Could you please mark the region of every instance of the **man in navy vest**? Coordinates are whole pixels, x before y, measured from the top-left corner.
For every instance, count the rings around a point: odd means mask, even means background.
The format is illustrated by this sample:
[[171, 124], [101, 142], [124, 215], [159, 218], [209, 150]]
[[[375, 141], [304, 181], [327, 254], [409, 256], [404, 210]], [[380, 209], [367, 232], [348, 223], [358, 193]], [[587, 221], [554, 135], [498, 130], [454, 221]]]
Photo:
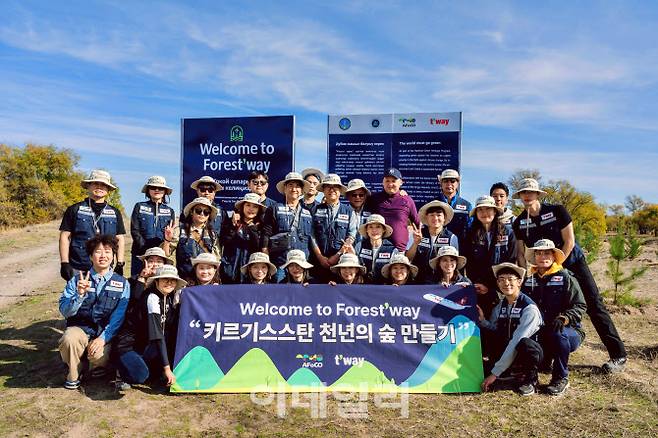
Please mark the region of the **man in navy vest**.
[[530, 395], [536, 392], [538, 367], [543, 357], [543, 351], [535, 336], [542, 324], [541, 314], [536, 304], [526, 295], [521, 292], [521, 287], [526, 270], [512, 263], [506, 262], [492, 267], [499, 290], [505, 298], [494, 308], [489, 319], [485, 319], [483, 311], [478, 306], [479, 324], [483, 331], [483, 355], [488, 357], [489, 361], [485, 365], [485, 372], [491, 373], [483, 380], [482, 389], [486, 391], [491, 389], [494, 382], [513, 365], [521, 371], [521, 377], [517, 382], [517, 391], [522, 395]]
[[92, 266], [86, 273], [80, 272], [68, 281], [59, 301], [59, 310], [66, 319], [66, 329], [59, 342], [59, 349], [62, 359], [69, 367], [64, 387], [68, 389], [77, 389], [80, 385], [80, 377], [86, 357], [92, 370], [97, 368], [102, 369], [109, 359], [111, 341], [123, 322], [130, 295], [130, 287], [127, 279], [112, 270], [112, 263], [118, 251], [118, 240], [115, 236], [105, 235], [96, 235], [86, 242], [85, 247]]
[[465, 237], [466, 231], [472, 219], [469, 215], [472, 206], [470, 202], [459, 196], [460, 176], [456, 170], [450, 169], [445, 169], [439, 177], [441, 192], [437, 197], [439, 201], [447, 203], [454, 210], [454, 217], [447, 226], [448, 230], [455, 234], [461, 242]]
[[102, 234], [117, 237], [118, 247], [116, 254], [117, 264], [113, 271], [123, 276], [125, 235], [125, 226], [120, 211], [107, 203], [107, 198], [110, 192], [116, 189], [111, 180], [110, 174], [103, 170], [92, 170], [88, 178], [81, 182], [82, 187], [88, 191], [88, 197], [84, 200], [68, 207], [63, 217], [60, 227], [59, 249], [61, 265], [60, 273], [63, 279], [68, 281], [81, 271], [88, 271], [91, 267], [91, 263], [85, 248], [85, 243], [94, 236]]

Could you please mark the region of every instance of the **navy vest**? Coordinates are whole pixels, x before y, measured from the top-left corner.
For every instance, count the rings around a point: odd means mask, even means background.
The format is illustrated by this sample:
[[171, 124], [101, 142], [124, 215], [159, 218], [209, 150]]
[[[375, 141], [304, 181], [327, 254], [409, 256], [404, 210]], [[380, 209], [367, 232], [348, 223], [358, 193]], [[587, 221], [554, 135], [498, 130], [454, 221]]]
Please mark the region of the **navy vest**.
[[501, 339], [511, 340], [512, 336], [519, 325], [521, 317], [525, 308], [535, 304], [533, 300], [523, 293], [520, 293], [517, 299], [513, 305], [509, 305], [506, 299], [503, 299], [499, 313], [497, 316], [497, 321], [496, 336]]
[[[313, 231], [313, 219], [310, 212], [305, 208], [302, 207], [300, 213], [298, 209], [290, 210], [285, 203], [277, 203], [273, 208], [273, 212], [276, 219], [277, 229], [273, 230], [274, 234], [287, 232], [290, 233], [290, 243], [288, 250], [294, 249], [303, 250], [308, 260], [309, 254], [309, 244]], [[278, 266], [286, 262], [286, 251], [278, 254], [273, 254], [272, 262]], [[299, 213], [299, 218], [295, 231], [291, 232], [292, 225], [296, 218]]]
[[350, 218], [353, 209], [348, 205], [340, 204], [336, 207], [338, 210], [334, 220], [330, 217], [329, 208], [324, 202], [317, 207], [313, 220], [313, 229], [316, 242], [321, 252], [325, 257], [329, 257], [335, 254], [339, 251], [348, 235]]
[[80, 327], [87, 334], [92, 337], [96, 337], [100, 335], [109, 322], [110, 318], [120, 301], [127, 279], [117, 273], [113, 273], [109, 281], [108, 280], [100, 291], [95, 290], [95, 287], [91, 287], [86, 294], [84, 299], [76, 314], [68, 318], [66, 322], [67, 327], [74, 326]]
[[77, 204], [75, 227], [71, 235], [69, 254], [69, 261], [72, 267], [77, 270], [86, 271], [90, 270], [92, 265], [85, 248], [86, 242], [97, 234], [104, 234], [116, 236], [117, 230], [117, 216], [113, 207], [106, 205], [97, 219], [93, 211], [89, 204], [89, 199], [85, 200]]
[[436, 257], [439, 248], [445, 246], [449, 246], [451, 238], [454, 234], [446, 228], [443, 228], [442, 232], [437, 236], [431, 237], [427, 227], [423, 227], [421, 231], [422, 237], [420, 242], [417, 247], [416, 254], [412, 262], [419, 268], [417, 279], [418, 284], [433, 283], [433, 272], [429, 262], [432, 258]]
[[[542, 315], [544, 321], [552, 321], [562, 312], [570, 308], [570, 290], [571, 282], [576, 281], [570, 273], [566, 269], [562, 269], [555, 273], [541, 277], [536, 273], [526, 279], [522, 287], [522, 291], [530, 297], [537, 305]], [[576, 327], [580, 327], [579, 323]]]
[[211, 236], [205, 229], [202, 234], [202, 240], [207, 249], [207, 251], [202, 248], [195, 240], [187, 235], [184, 227], [181, 225], [179, 240], [176, 249], [176, 264], [179, 272], [182, 278], [194, 278], [191, 259], [203, 252], [212, 252], [215, 245], [218, 245], [217, 234], [213, 231]]
[[436, 197], [439, 201], [447, 203], [452, 207], [454, 214], [452, 220], [446, 226], [451, 232], [458, 236], [460, 240], [464, 237], [468, 226], [472, 220], [469, 214], [472, 208], [472, 206], [470, 202], [460, 197], [458, 194], [453, 197], [451, 203], [442, 192]]
[[360, 263], [366, 267], [366, 275], [370, 283], [377, 284], [384, 284], [386, 280], [381, 273], [383, 266], [389, 263], [391, 258], [394, 253], [398, 252], [396, 247], [392, 242], [386, 239], [383, 240], [378, 252], [373, 260], [373, 251], [370, 240], [364, 238], [361, 242], [359, 246], [355, 249], [359, 258]]

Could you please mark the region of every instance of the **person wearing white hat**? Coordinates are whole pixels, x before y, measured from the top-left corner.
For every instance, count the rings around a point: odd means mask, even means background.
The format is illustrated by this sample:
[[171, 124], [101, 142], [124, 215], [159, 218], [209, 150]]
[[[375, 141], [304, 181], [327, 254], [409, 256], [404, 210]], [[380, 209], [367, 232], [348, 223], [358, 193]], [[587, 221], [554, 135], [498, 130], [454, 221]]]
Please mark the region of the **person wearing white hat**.
[[413, 225], [413, 242], [406, 252], [407, 257], [419, 268], [419, 273], [416, 280], [418, 284], [429, 284], [434, 283], [433, 274], [433, 269], [430, 265], [430, 260], [436, 256], [438, 250], [445, 246], [451, 246], [459, 250], [459, 239], [445, 226], [450, 223], [454, 215], [452, 208], [447, 204], [440, 201], [434, 200], [420, 207], [419, 214], [422, 229]]
[[390, 239], [399, 251], [405, 251], [409, 241], [409, 233], [408, 226], [410, 223], [416, 226], [420, 225], [417, 209], [412, 197], [401, 191], [401, 187], [404, 183], [401, 172], [397, 169], [391, 167], [386, 170], [383, 177], [382, 182], [383, 191], [374, 194], [367, 200], [365, 208], [373, 214], [379, 214], [385, 218], [386, 222], [393, 230]]
[[498, 297], [496, 293], [496, 282], [491, 270], [492, 266], [507, 262], [516, 262], [516, 241], [511, 227], [503, 225], [499, 219], [502, 209], [496, 205], [492, 197], [485, 195], [477, 199], [475, 207], [470, 213], [474, 219], [461, 246], [461, 253], [468, 259], [467, 275], [473, 283], [477, 293], [478, 303], [488, 317], [491, 311], [498, 301]]
[[492, 390], [494, 382], [513, 366], [521, 372], [515, 383], [517, 392], [525, 396], [533, 395], [536, 391], [539, 364], [543, 356], [542, 348], [536, 340], [536, 335], [542, 324], [541, 314], [535, 302], [520, 290], [526, 270], [514, 264], [506, 262], [492, 267], [492, 271], [496, 279], [497, 288], [504, 297], [494, 308], [489, 319], [485, 318], [483, 311], [477, 306], [483, 353], [484, 369], [486, 377], [482, 384], [482, 390], [487, 391]]
[[285, 277], [278, 283], [283, 284], [300, 284], [306, 286], [310, 283], [314, 283], [313, 279], [310, 274], [310, 269], [314, 266], [308, 262], [307, 262], [305, 253], [302, 250], [292, 249], [287, 254], [286, 262], [279, 268], [286, 272]]
[[167, 255], [176, 254], [176, 265], [182, 277], [188, 281], [194, 279], [193, 266], [190, 260], [202, 253], [212, 253], [219, 258], [221, 254], [221, 249], [218, 232], [212, 228], [211, 223], [219, 212], [210, 200], [204, 197], [199, 197], [188, 203], [184, 209], [184, 221], [175, 229], [169, 226], [165, 228], [165, 239], [161, 246]]
[[89, 176], [81, 181], [81, 186], [87, 190], [89, 196], [82, 201], [68, 207], [65, 212], [60, 225], [59, 250], [61, 266], [60, 274], [64, 280], [68, 281], [81, 271], [89, 271], [91, 263], [85, 251], [85, 242], [96, 235], [107, 235], [116, 236], [118, 241], [117, 262], [113, 271], [123, 276], [125, 236], [126, 232], [121, 212], [115, 207], [108, 204], [108, 195], [117, 188], [112, 182], [110, 174], [106, 171], [97, 169], [90, 172]]
[[232, 218], [224, 222], [221, 234], [221, 242], [223, 250], [221, 260], [221, 278], [223, 284], [240, 284], [246, 282], [246, 276], [242, 273], [240, 268], [247, 263], [251, 254], [261, 251], [263, 246], [264, 212], [269, 209], [260, 201], [260, 195], [253, 193], [246, 193], [243, 198], [235, 203], [235, 213]]
[[180, 309], [175, 300], [176, 293], [188, 284], [179, 277], [176, 267], [169, 265], [163, 265], [146, 282], [145, 298], [141, 305], [141, 315], [136, 314], [126, 321], [121, 331], [119, 342], [120, 346], [116, 351], [116, 364], [121, 378], [128, 386], [119, 381], [116, 388], [127, 389], [129, 384], [141, 384], [145, 382], [152, 371], [157, 370], [161, 372], [168, 387], [175, 383], [175, 377], [172, 371], [172, 366], [174, 357]]
[[[371, 194], [370, 190], [368, 190], [363, 180], [356, 178], [349, 181], [345, 193], [345, 195], [354, 213], [351, 219], [355, 222], [354, 226], [358, 229], [361, 225], [365, 224], [368, 218], [371, 214], [371, 212], [365, 209], [365, 207], [367, 200]], [[361, 233], [357, 233], [355, 239], [354, 245], [358, 244], [362, 239]]]
[[473, 205], [467, 200], [461, 197], [459, 193], [461, 182], [460, 174], [455, 169], [445, 169], [438, 177], [441, 191], [437, 197], [438, 200], [446, 203], [454, 210], [454, 217], [447, 226], [450, 231], [457, 235], [461, 242], [472, 220], [470, 214]]
[[568, 270], [562, 267], [565, 257], [564, 253], [550, 240], [543, 239], [536, 242], [534, 246], [526, 250], [526, 258], [530, 264], [529, 274], [521, 290], [537, 303], [545, 324], [539, 331], [539, 341], [544, 351], [544, 361], [548, 366], [552, 361], [552, 374], [551, 381], [546, 389], [550, 395], [562, 395], [568, 387], [568, 365], [569, 355], [578, 348], [584, 339], [584, 332], [581, 325], [581, 321], [586, 309], [586, 305], [579, 283]]
[[[204, 197], [210, 200], [217, 210], [217, 214], [215, 218], [212, 222], [212, 226], [215, 231], [221, 235], [221, 226], [228, 216], [226, 211], [215, 200], [218, 192], [223, 190], [223, 186], [210, 176], [205, 175], [191, 183], [190, 188], [196, 191], [196, 197]], [[180, 214], [179, 222], [184, 222], [185, 219], [184, 214]]]
[[433, 278], [435, 283], [441, 284], [442, 286], [447, 287], [457, 284], [461, 285], [465, 287], [472, 284], [470, 280], [460, 272], [465, 266], [467, 261], [465, 257], [459, 255], [457, 249], [451, 246], [441, 246], [437, 252], [436, 257], [432, 258], [429, 263], [434, 272]]
[[366, 267], [366, 282], [370, 284], [384, 284], [387, 280], [382, 274], [382, 270], [385, 265], [389, 263], [392, 257], [399, 252], [393, 243], [388, 239], [392, 233], [392, 228], [385, 221], [384, 217], [378, 214], [373, 214], [368, 217], [367, 222], [359, 227], [359, 233], [362, 237], [362, 240], [354, 246], [354, 252], [359, 258], [359, 262]]
[[339, 262], [330, 268], [331, 272], [335, 275], [334, 280], [329, 281], [329, 285], [344, 284], [364, 284], [364, 277], [366, 270], [365, 266], [361, 265], [356, 255], [349, 253], [341, 255]]
[[382, 269], [382, 275], [386, 280], [386, 284], [398, 286], [414, 284], [414, 279], [418, 272], [418, 268], [410, 262], [408, 258], [403, 253], [396, 253]]
[[307, 168], [302, 170], [301, 174], [303, 179], [309, 184], [304, 193], [303, 206], [313, 214], [314, 214], [315, 210], [320, 203], [316, 198], [319, 192], [317, 188], [324, 177], [324, 173], [318, 169], [314, 168]]
[[168, 186], [164, 177], [155, 175], [148, 178], [141, 191], [145, 194], [147, 200], [135, 204], [131, 216], [130, 228], [132, 237], [131, 260], [131, 274], [135, 274], [141, 270], [143, 262], [138, 257], [144, 253], [146, 249], [158, 246], [164, 241], [164, 230], [168, 225], [173, 226], [175, 219], [175, 211], [166, 203], [167, 197], [173, 190]]
[[256, 252], [251, 254], [247, 263], [241, 267], [241, 271], [245, 278], [245, 284], [265, 284], [270, 283], [277, 270], [276, 266], [270, 262], [269, 256], [265, 253], [261, 252]]
[[624, 344], [607, 309], [604, 304], [597, 285], [587, 263], [584, 253], [575, 239], [572, 219], [564, 206], [560, 205], [553, 205], [540, 202], [540, 196], [547, 194], [540, 188], [536, 179], [526, 178], [521, 180], [519, 189], [513, 193], [513, 198], [522, 200], [525, 210], [513, 221], [513, 229], [517, 238], [518, 252], [517, 257], [519, 265], [526, 266], [525, 248], [529, 247], [539, 240], [550, 239], [566, 256], [563, 266], [573, 273], [581, 288], [587, 305], [587, 312], [594, 326], [608, 353], [610, 358], [602, 367], [604, 373], [613, 373], [623, 371], [627, 359], [627, 355]]
[[350, 205], [340, 204], [340, 197], [347, 188], [342, 184], [339, 174], [326, 174], [318, 188], [324, 195], [323, 201], [316, 209], [313, 219], [313, 228], [312, 251], [319, 265], [315, 267], [314, 275], [320, 281], [326, 281], [329, 277], [328, 269], [337, 262], [339, 258], [355, 241], [356, 227], [352, 217], [353, 213]]
[[[290, 172], [276, 186], [277, 190], [285, 196], [284, 202], [275, 204], [272, 208], [266, 209], [264, 221], [262, 251], [268, 253], [273, 263], [278, 266], [286, 262], [286, 253], [293, 249], [302, 250], [307, 258], [310, 254], [312, 246], [313, 226], [311, 212], [303, 207], [303, 192], [309, 188], [309, 183], [303, 179], [302, 175], [296, 172]], [[278, 269], [274, 280], [278, 283], [284, 278], [286, 272], [282, 269]]]
[[202, 253], [191, 260], [194, 270], [194, 277], [188, 286], [217, 285], [221, 284], [220, 273], [220, 260], [213, 253]]

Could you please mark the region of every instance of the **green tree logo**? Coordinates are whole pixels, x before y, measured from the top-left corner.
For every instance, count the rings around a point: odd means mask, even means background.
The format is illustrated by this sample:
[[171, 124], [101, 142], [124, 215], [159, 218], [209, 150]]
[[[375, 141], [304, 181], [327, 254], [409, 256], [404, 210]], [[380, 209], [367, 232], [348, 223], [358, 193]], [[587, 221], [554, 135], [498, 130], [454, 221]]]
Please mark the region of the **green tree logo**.
[[239, 125], [236, 125], [231, 128], [230, 133], [230, 141], [233, 142], [240, 142], [244, 141], [244, 132], [243, 128]]

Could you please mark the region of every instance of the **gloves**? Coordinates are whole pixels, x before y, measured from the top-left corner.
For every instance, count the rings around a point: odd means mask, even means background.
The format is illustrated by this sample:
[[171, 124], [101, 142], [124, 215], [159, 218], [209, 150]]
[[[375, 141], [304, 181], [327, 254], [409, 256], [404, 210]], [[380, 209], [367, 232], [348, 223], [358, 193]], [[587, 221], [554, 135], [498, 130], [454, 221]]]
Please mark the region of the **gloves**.
[[114, 272], [118, 274], [123, 276], [125, 262], [117, 262], [116, 266], [115, 267]]
[[66, 281], [68, 282], [70, 279], [74, 277], [75, 273], [74, 269], [70, 266], [70, 263], [66, 262], [61, 262], [60, 273], [61, 277]]
[[557, 317], [552, 323], [552, 329], [554, 332], [559, 333], [563, 332], [564, 326], [565, 328], [566, 323], [565, 319], [562, 317]]

